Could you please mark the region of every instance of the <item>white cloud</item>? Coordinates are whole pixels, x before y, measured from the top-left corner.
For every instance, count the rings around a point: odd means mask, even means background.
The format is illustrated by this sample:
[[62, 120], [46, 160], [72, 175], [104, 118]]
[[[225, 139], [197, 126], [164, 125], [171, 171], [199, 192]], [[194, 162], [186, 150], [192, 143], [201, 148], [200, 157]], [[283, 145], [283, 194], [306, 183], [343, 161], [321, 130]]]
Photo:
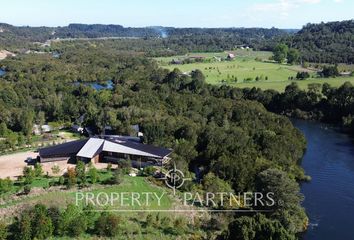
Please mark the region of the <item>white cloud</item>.
[[[271, 13], [278, 14], [281, 16], [286, 17], [289, 15], [290, 11], [298, 8], [302, 5], [307, 4], [317, 4], [321, 2], [321, 0], [276, 0], [275, 2], [261, 3], [257, 3], [252, 5], [250, 9], [253, 12], [266, 12]], [[340, 0], [333, 0], [336, 1], [342, 1]]]
[[342, 3], [344, 1], [342, 0], [334, 0], [335, 3]]

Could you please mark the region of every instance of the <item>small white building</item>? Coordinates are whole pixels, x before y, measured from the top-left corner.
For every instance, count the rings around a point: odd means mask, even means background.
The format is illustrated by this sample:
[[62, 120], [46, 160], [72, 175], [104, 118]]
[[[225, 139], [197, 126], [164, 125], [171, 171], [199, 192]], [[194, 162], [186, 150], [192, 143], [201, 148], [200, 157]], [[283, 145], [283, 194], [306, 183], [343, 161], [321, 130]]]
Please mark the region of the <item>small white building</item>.
[[78, 125], [73, 125], [71, 129], [72, 129], [73, 132], [83, 134], [84, 130], [84, 128]]
[[42, 125], [41, 127], [42, 133], [47, 133], [52, 131], [52, 127], [49, 125]]

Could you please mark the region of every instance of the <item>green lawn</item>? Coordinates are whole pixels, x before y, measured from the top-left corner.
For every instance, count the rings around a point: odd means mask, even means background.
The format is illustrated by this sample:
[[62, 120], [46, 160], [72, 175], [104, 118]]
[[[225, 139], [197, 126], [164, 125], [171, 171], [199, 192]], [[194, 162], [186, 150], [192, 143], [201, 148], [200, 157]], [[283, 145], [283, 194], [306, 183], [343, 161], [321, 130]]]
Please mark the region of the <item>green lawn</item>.
[[[235, 51], [236, 58], [231, 61], [217, 61], [212, 57], [220, 57], [224, 58], [227, 56], [227, 52], [217, 53], [202, 53], [195, 55], [180, 56], [160, 58], [156, 58], [156, 59], [160, 65], [171, 70], [178, 68], [183, 72], [190, 72], [196, 69], [202, 70], [208, 82], [212, 84], [220, 84], [226, 81], [228, 83], [240, 83], [255, 80], [257, 76], [260, 80], [269, 81], [281, 81], [288, 80], [289, 77], [295, 77], [300, 68], [299, 66], [291, 66], [278, 64], [270, 62], [263, 62], [268, 59], [271, 53], [267, 52], [259, 52], [243, 50]], [[195, 56], [205, 57], [204, 62], [177, 65], [175, 64], [168, 64], [174, 59], [182, 59]], [[258, 58], [258, 60], [254, 59]]]
[[257, 82], [243, 83], [231, 84], [232, 86], [242, 88], [248, 88], [257, 87], [263, 89], [263, 90], [272, 89], [276, 90], [280, 92], [283, 92], [287, 86], [293, 82], [297, 83], [301, 89], [307, 89], [309, 84], [314, 84], [312, 83], [319, 84], [328, 83], [332, 86], [334, 87], [338, 87], [345, 83], [345, 82], [349, 82], [353, 84], [354, 86], [354, 77], [338, 77], [336, 78], [313, 78], [305, 80], [290, 80], [279, 82]]
[[[172, 205], [172, 200], [169, 195], [167, 189], [150, 184], [145, 177], [136, 177], [124, 176], [124, 181], [118, 185], [95, 185], [91, 191], [83, 189], [83, 193], [89, 192], [94, 194], [95, 198], [100, 191], [109, 195], [112, 193], [121, 193], [123, 192], [128, 193], [126, 203], [131, 203], [131, 196], [129, 193], [135, 192], [139, 193], [143, 197], [139, 200], [143, 203], [146, 199], [142, 193], [145, 192], [150, 192], [155, 193], [159, 196], [161, 196], [163, 192], [166, 192], [161, 199], [160, 205], [159, 207], [157, 198], [153, 195], [149, 198], [149, 206], [121, 207], [119, 201], [115, 202], [114, 206], [107, 206], [112, 209], [128, 209], [130, 210], [135, 209], [154, 210], [169, 209]], [[9, 202], [7, 204], [0, 206], [0, 208], [21, 204], [33, 204], [42, 203], [46, 205], [53, 206], [53, 205], [63, 207], [70, 203], [75, 203], [76, 191], [56, 191], [46, 193], [39, 196], [35, 196]], [[30, 185], [33, 187], [43, 187], [48, 185], [48, 182], [43, 179], [37, 179]], [[101, 173], [101, 180], [107, 179], [112, 175]], [[80, 202], [78, 203], [82, 204], [85, 202]]]
[[[236, 51], [232, 51], [236, 56], [234, 60], [230, 61], [217, 61], [214, 57], [220, 58], [225, 58], [229, 52], [211, 53], [199, 53], [180, 56], [165, 57], [155, 58], [159, 65], [170, 70], [178, 68], [183, 72], [188, 73], [196, 69], [201, 70], [205, 76], [208, 83], [217, 85], [226, 84], [241, 88], [252, 87], [258, 87], [262, 89], [273, 89], [281, 92], [285, 90], [285, 87], [292, 82], [296, 81], [302, 89], [307, 89], [308, 84], [329, 82], [332, 86], [339, 86], [348, 80], [354, 84], [354, 77], [342, 77], [327, 79], [315, 78], [316, 73], [297, 65], [286, 65], [267, 61], [272, 54], [273, 53], [269, 52], [246, 50], [238, 50]], [[198, 62], [186, 64], [170, 64], [172, 59], [181, 60], [196, 56], [200, 57], [204, 57], [203, 62]], [[289, 80], [289, 77], [295, 78], [296, 74], [301, 71], [310, 71], [311, 79], [301, 81], [293, 80]], [[346, 66], [340, 66], [343, 70]], [[351, 68], [349, 64], [347, 68]]]

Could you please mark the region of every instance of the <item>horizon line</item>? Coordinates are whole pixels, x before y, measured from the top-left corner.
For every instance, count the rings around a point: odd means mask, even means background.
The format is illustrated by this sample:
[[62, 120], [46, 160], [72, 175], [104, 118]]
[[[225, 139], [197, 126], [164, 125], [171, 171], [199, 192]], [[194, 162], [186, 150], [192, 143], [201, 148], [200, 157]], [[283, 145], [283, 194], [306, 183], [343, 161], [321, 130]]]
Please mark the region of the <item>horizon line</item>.
[[240, 29], [244, 28], [245, 29], [257, 28], [264, 29], [271, 29], [276, 28], [274, 29], [289, 30], [298, 30], [302, 28], [308, 24], [317, 24], [326, 23], [337, 22], [354, 21], [354, 18], [351, 19], [335, 20], [322, 21], [318, 22], [311, 22], [305, 23], [300, 27], [291, 27], [291, 26], [284, 28], [274, 26], [268, 27], [270, 26], [220, 26], [216, 27], [194, 26], [166, 26], [157, 24], [145, 26], [130, 26], [117, 23], [96, 23], [78, 22], [74, 22], [68, 23], [61, 25], [41, 25], [43, 24], [37, 25], [15, 24], [7, 22], [0, 21], [0, 24], [5, 24], [10, 25], [16, 27], [43, 27], [52, 28], [67, 27], [72, 24], [93, 25], [110, 25], [121, 26], [125, 28], [153, 28], [153, 27], [172, 28], [180, 29], [187, 28], [193, 28], [210, 29], [215, 28], [213, 29], [231, 28]]

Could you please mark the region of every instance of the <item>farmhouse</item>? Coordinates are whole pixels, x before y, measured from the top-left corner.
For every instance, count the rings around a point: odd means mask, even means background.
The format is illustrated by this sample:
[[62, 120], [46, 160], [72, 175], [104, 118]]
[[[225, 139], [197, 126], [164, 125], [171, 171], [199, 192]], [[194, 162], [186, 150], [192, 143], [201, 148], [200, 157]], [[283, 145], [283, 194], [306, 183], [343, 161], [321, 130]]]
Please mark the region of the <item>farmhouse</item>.
[[236, 56], [232, 53], [230, 53], [227, 55], [227, 59], [230, 60], [234, 59], [235, 57]]
[[112, 135], [106, 136], [98, 136], [66, 143], [50, 147], [44, 148], [39, 150], [39, 162], [67, 161], [74, 164], [78, 160], [84, 161], [85, 163], [92, 162], [97, 163], [101, 162], [106, 163], [117, 163], [123, 160], [131, 160], [133, 166], [138, 167], [143, 167], [151, 165], [157, 165], [159, 166], [168, 161], [172, 150], [141, 143], [140, 138], [136, 137]]

